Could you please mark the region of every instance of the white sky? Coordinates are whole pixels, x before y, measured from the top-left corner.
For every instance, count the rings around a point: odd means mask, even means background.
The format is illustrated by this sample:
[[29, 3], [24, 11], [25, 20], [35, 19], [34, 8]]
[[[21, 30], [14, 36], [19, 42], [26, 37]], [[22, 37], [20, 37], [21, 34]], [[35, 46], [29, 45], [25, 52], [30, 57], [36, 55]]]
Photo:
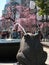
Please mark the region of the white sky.
[[0, 18], [2, 15], [2, 10], [4, 10], [4, 5], [5, 7], [6, 0], [0, 0]]

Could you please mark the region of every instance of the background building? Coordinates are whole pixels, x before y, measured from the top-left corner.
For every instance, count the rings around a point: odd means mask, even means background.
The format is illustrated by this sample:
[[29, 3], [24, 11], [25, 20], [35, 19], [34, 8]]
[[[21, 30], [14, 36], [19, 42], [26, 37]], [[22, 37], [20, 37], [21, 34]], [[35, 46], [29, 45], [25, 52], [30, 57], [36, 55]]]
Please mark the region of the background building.
[[6, 3], [12, 2], [16, 2], [20, 4], [21, 4], [21, 0], [6, 0]]
[[13, 2], [15, 1], [16, 2], [25, 6], [29, 6], [29, 4], [31, 0], [6, 0], [6, 3]]
[[6, 0], [6, 3], [9, 3], [10, 1], [11, 0]]

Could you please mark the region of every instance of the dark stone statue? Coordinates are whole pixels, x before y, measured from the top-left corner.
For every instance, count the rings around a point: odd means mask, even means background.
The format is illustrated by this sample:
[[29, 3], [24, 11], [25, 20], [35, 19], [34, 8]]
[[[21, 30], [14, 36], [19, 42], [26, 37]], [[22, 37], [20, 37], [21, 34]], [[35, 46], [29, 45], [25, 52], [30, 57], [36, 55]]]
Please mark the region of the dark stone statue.
[[40, 43], [39, 34], [34, 34], [29, 33], [25, 34], [21, 40], [20, 45], [20, 47], [16, 56], [16, 57], [18, 61], [17, 65], [46, 65], [45, 62], [47, 58], [47, 54], [43, 49], [43, 45]]

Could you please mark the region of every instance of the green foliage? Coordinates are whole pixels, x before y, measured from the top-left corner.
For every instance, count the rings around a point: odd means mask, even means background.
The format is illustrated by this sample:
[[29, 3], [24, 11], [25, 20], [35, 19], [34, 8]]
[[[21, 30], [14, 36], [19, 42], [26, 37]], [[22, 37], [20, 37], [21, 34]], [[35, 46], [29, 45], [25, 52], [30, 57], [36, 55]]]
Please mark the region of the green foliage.
[[44, 15], [45, 14], [44, 10], [45, 11], [44, 9], [40, 9], [38, 13], [40, 14], [38, 15]]
[[39, 1], [41, 0], [36, 0], [36, 5], [40, 7], [42, 10], [44, 8], [44, 4], [43, 0]]
[[36, 5], [40, 7], [41, 9], [39, 11], [39, 15], [44, 15], [45, 14], [49, 15], [49, 0], [43, 1], [45, 0], [36, 0]]

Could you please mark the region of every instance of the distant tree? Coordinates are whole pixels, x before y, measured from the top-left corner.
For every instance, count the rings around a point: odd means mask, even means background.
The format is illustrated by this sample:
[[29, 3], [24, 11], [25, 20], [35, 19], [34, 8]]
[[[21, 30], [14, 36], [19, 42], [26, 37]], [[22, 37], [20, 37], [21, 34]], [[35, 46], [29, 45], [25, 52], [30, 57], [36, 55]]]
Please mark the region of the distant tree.
[[40, 7], [39, 14], [40, 15], [44, 16], [42, 17], [43, 19], [45, 14], [46, 16], [46, 20], [47, 22], [47, 18], [49, 14], [49, 0], [36, 0], [36, 5]]

